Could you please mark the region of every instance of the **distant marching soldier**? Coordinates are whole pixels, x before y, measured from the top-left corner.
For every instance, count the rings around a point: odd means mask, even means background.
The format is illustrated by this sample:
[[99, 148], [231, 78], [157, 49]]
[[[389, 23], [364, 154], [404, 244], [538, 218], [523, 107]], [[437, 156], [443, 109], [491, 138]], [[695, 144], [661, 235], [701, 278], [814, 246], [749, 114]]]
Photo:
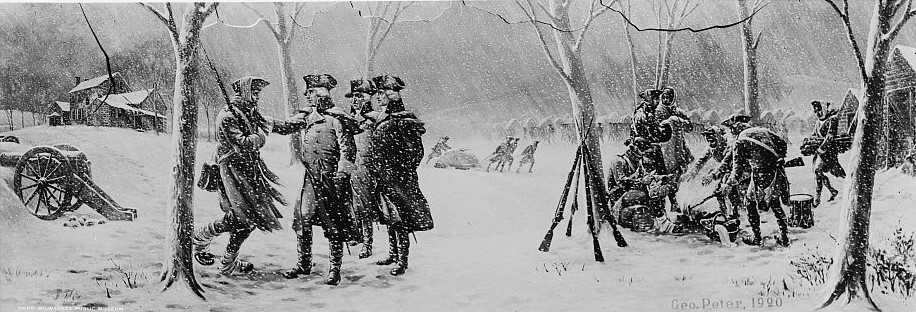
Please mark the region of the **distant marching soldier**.
[[496, 163], [498, 168], [500, 164], [506, 156], [504, 156], [507, 151], [509, 146], [513, 139], [511, 136], [507, 137], [505, 142], [501, 143], [492, 154], [485, 158], [489, 163], [486, 171], [489, 172], [491, 166]]
[[431, 230], [434, 226], [428, 203], [420, 189], [416, 170], [422, 161], [424, 150], [421, 137], [426, 131], [423, 123], [413, 113], [407, 112], [399, 92], [405, 87], [403, 81], [397, 77], [385, 75], [372, 78], [379, 91], [379, 114], [375, 117], [377, 121], [375, 129], [371, 134], [370, 144], [373, 158], [379, 170], [379, 190], [388, 204], [383, 210], [381, 222], [388, 225], [389, 243], [390, 247], [388, 257], [376, 263], [380, 265], [388, 265], [396, 263], [397, 267], [391, 270], [389, 274], [397, 276], [404, 274], [408, 267], [408, 259], [410, 243], [408, 235], [413, 232]]
[[510, 142], [507, 147], [502, 159], [497, 166], [500, 172], [503, 172], [507, 166], [511, 171], [511, 166], [514, 161], [513, 153], [517, 149], [519, 138], [515, 137], [517, 138], [512, 138]]
[[519, 163], [519, 165], [516, 171], [518, 173], [521, 167], [525, 164], [530, 163], [529, 172], [530, 174], [532, 171], [532, 169], [535, 162], [534, 154], [538, 146], [539, 142], [540, 141], [536, 140], [530, 145], [528, 145], [522, 153], [522, 157]]
[[363, 79], [351, 80], [351, 90], [344, 96], [352, 99], [351, 106], [351, 114], [359, 120], [362, 133], [355, 135], [354, 139], [357, 151], [356, 169], [351, 178], [353, 193], [352, 205], [357, 225], [361, 229], [362, 243], [362, 248], [358, 256], [361, 260], [369, 257], [373, 254], [373, 223], [379, 221], [380, 205], [380, 195], [377, 188], [377, 182], [378, 176], [377, 167], [373, 162], [369, 141], [374, 127], [374, 121], [369, 118], [373, 110], [372, 99], [377, 91], [375, 85], [371, 80]]
[[838, 159], [838, 152], [835, 146], [834, 140], [838, 134], [838, 111], [829, 107], [830, 103], [817, 101], [811, 102], [815, 115], [820, 119], [816, 123], [813, 134], [814, 137], [823, 139], [814, 157], [815, 166], [814, 170], [816, 183], [816, 192], [814, 206], [820, 206], [822, 189], [825, 185], [831, 194], [829, 201], [833, 201], [839, 193], [831, 184], [826, 174], [829, 173], [838, 178], [845, 178], [846, 174]]
[[786, 215], [780, 203], [789, 201], [789, 185], [785, 172], [785, 158], [787, 150], [787, 142], [779, 135], [768, 129], [760, 127], [751, 127], [741, 132], [735, 140], [732, 171], [727, 182], [727, 188], [737, 188], [743, 180], [747, 180], [747, 187], [744, 198], [748, 215], [748, 220], [752, 228], [754, 237], [744, 243], [751, 245], [760, 245], [762, 242], [759, 210], [772, 209], [776, 217], [780, 232], [776, 242], [784, 247], [789, 245]]
[[451, 147], [447, 145], [447, 141], [449, 140], [449, 136], [443, 136], [434, 146], [431, 150], [430, 154], [428, 155], [426, 163], [428, 163], [432, 159], [440, 156], [447, 150], [451, 149]]
[[361, 238], [353, 220], [349, 205], [351, 198], [349, 181], [354, 169], [356, 152], [353, 136], [359, 130], [355, 120], [340, 109], [335, 107], [329, 91], [337, 85], [336, 79], [326, 74], [304, 76], [307, 103], [312, 110], [308, 115], [302, 138], [304, 144], [301, 157], [305, 172], [297, 201], [293, 206], [294, 217], [293, 228], [297, 237], [298, 260], [296, 266], [282, 275], [289, 279], [311, 274], [312, 246], [312, 226], [320, 226], [329, 242], [329, 268], [326, 283], [330, 285], [337, 285], [341, 280], [340, 271], [342, 260], [344, 242]]
[[278, 183], [278, 177], [267, 168], [258, 151], [264, 146], [267, 133], [289, 134], [298, 130], [305, 122], [305, 114], [297, 114], [285, 122], [268, 120], [259, 114], [258, 107], [259, 94], [263, 88], [270, 83], [264, 79], [248, 76], [237, 80], [231, 84], [234, 94], [232, 101], [217, 115], [217, 132], [218, 144], [216, 156], [222, 182], [218, 187], [220, 207], [225, 213], [222, 217], [202, 227], [196, 229], [193, 238], [195, 260], [202, 265], [213, 265], [215, 256], [209, 252], [211, 240], [223, 233], [231, 233], [226, 251], [221, 260], [220, 272], [224, 274], [252, 271], [253, 267], [251, 263], [238, 259], [238, 255], [241, 245], [255, 228], [267, 232], [281, 229], [279, 221], [280, 213], [276, 206], [275, 201], [285, 205], [286, 201], [273, 185]]

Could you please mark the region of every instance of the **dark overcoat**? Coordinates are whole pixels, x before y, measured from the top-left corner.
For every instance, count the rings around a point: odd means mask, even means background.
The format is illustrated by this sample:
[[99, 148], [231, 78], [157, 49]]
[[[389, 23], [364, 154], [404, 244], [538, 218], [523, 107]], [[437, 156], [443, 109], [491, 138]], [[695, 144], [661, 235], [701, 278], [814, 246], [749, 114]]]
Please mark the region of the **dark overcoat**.
[[399, 112], [379, 117], [376, 127], [371, 134], [370, 144], [374, 163], [378, 166], [378, 187], [385, 201], [380, 221], [393, 227], [409, 231], [425, 231], [433, 228], [433, 221], [428, 203], [420, 189], [416, 170], [423, 158], [424, 150], [421, 137], [426, 131], [423, 123], [414, 114], [407, 112]]

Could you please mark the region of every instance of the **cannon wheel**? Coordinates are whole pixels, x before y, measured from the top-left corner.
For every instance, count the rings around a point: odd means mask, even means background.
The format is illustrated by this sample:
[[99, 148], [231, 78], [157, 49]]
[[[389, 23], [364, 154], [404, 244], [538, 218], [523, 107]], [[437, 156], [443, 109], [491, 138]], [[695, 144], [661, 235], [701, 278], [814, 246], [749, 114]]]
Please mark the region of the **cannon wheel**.
[[[77, 147], [72, 145], [66, 144], [56, 144], [53, 146], [59, 150], [64, 151], [79, 152], [83, 152]], [[83, 205], [82, 200], [77, 196], [73, 196], [73, 200], [66, 211], [74, 211]], [[86, 168], [85, 169], [85, 174], [91, 178], [91, 166]], [[88, 159], [83, 158], [86, 162], [86, 164], [90, 164], [89, 163]], [[75, 170], [78, 169], [71, 166], [71, 170]]]
[[30, 213], [43, 220], [54, 220], [63, 213], [72, 209], [74, 197], [68, 189], [72, 172], [68, 160], [58, 149], [48, 146], [38, 146], [29, 150], [22, 156], [17, 164], [14, 179], [14, 190]]

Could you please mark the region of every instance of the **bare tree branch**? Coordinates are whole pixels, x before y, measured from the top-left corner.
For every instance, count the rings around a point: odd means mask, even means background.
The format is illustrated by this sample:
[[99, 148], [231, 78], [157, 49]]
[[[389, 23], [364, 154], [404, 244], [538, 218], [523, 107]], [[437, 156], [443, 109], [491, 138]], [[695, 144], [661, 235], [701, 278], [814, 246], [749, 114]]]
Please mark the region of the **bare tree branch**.
[[[532, 26], [535, 30], [538, 38], [542, 45], [543, 50], [551, 64], [560, 76], [567, 82], [571, 82], [571, 79], [560, 64], [550, 52], [549, 47], [542, 31], [537, 26], [534, 22], [533, 24], [534, 19], [533, 12], [535, 8], [531, 7], [531, 12], [530, 14], [520, 2], [517, 0], [515, 2], [528, 18], [532, 22]], [[531, 5], [530, 0], [529, 0], [529, 8]]]
[[863, 82], [867, 81], [868, 76], [866, 72], [865, 63], [864, 58], [859, 48], [852, 29], [848, 14], [843, 12], [848, 10], [848, 3], [844, 2], [844, 8], [842, 11], [833, 0], [823, 0], [830, 5], [841, 19], [846, 29], [848, 38], [850, 42], [860, 70], [860, 75]]
[[[912, 0], [909, 0], [903, 15], [897, 23], [895, 23], [890, 32], [885, 35], [885, 38], [892, 40], [894, 39], [908, 21], [911, 18], [916, 14], [916, 10], [912, 10]], [[897, 11], [894, 11], [895, 15], [896, 15]]]
[[[551, 21], [553, 24], [557, 24], [558, 20], [556, 16], [545, 7], [542, 2], [538, 1], [534, 1], [538, 6]], [[532, 14], [536, 15], [532, 7]]]
[[291, 26], [297, 25], [296, 19], [305, 7], [306, 2], [300, 2], [295, 6], [294, 12], [290, 17], [291, 24], [289, 28], [285, 42], [289, 42], [295, 34], [296, 27], [291, 27]]
[[162, 21], [164, 25], [169, 31], [174, 42], [178, 43], [178, 32], [176, 27], [174, 21], [173, 17], [171, 13], [171, 7], [169, 3], [166, 3], [169, 14], [168, 18], [165, 17], [163, 13], [151, 5], [147, 3], [138, 3], [142, 6], [146, 8]]
[[529, 18], [531, 19], [515, 22], [511, 22], [500, 14], [492, 12], [473, 6], [469, 5], [463, 0], [461, 0], [462, 5], [490, 15], [494, 15], [500, 19], [506, 24], [512, 25], [529, 23], [536, 24], [545, 25], [557, 31], [562, 32], [574, 32], [579, 31], [585, 28], [584, 26], [576, 29], [561, 29], [555, 26], [553, 23], [541, 21], [534, 18]]
[[760, 42], [761, 37], [762, 39], [763, 30], [760, 30], [754, 40], [753, 47], [754, 50], [756, 50]]
[[208, 16], [214, 12], [219, 4], [219, 2], [213, 2], [207, 5], [206, 5], [205, 9], [203, 13], [203, 16]]
[[618, 13], [628, 24], [638, 31], [646, 31], [669, 32], [676, 32], [689, 31], [695, 33], [697, 33], [714, 29], [720, 29], [729, 28], [740, 24], [750, 19], [766, 7], [766, 5], [761, 6], [760, 8], [754, 11], [747, 17], [741, 20], [727, 24], [715, 25], [697, 29], [691, 27], [673, 28], [642, 28], [632, 22], [623, 12], [608, 6], [603, 3], [603, 0], [599, 0], [603, 6], [607, 7], [611, 11]]
[[260, 19], [265, 21], [265, 23], [268, 28], [273, 34], [277, 41], [283, 40], [280, 33], [277, 30], [271, 21], [265, 17], [262, 13], [253, 7], [253, 6], [246, 2], [242, 2], [243, 5], [251, 11], [255, 13]]
[[[589, 16], [584, 25], [584, 27], [577, 37], [573, 46], [573, 50], [578, 53], [580, 50], [586, 33], [588, 28], [594, 19], [606, 12], [607, 12], [608, 8], [607, 7], [603, 7], [596, 12], [595, 9], [598, 0], [593, 0], [593, 1], [589, 10]], [[611, 4], [618, 3], [618, 0], [614, 0]]]

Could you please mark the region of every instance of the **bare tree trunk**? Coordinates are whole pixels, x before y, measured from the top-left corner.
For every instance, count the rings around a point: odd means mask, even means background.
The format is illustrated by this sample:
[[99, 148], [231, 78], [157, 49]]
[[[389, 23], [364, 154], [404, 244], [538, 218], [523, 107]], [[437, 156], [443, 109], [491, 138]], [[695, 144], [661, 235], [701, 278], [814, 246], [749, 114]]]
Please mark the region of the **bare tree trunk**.
[[[760, 113], [758, 100], [759, 94], [759, 87], [757, 71], [756, 41], [753, 34], [751, 24], [752, 20], [741, 23], [740, 28], [742, 38], [744, 62], [744, 86], [745, 112], [754, 120], [758, 120]], [[748, 15], [747, 0], [738, 0], [737, 3], [740, 19], [745, 19]]]
[[[637, 74], [637, 59], [632, 38], [632, 35], [630, 31], [630, 25], [623, 20], [625, 35], [626, 39], [630, 56], [630, 62], [632, 81], [632, 87], [633, 91], [632, 98], [634, 101], [634, 107], [638, 106], [638, 102], [637, 95], [640, 93], [638, 85]], [[631, 1], [627, 1], [628, 8], [627, 12], [630, 13], [629, 6]]]
[[211, 124], [210, 111], [210, 107], [208, 106], [206, 107], [205, 108], [205, 117], [207, 121], [207, 138], [208, 142], [212, 142], [212, 135], [211, 128], [212, 130]]
[[7, 108], [6, 111], [6, 113], [8, 118], [8, 122], [9, 130], [12, 131], [14, 130], [13, 113], [11, 108]]
[[665, 39], [664, 44], [664, 49], [661, 55], [662, 59], [661, 64], [657, 78], [658, 79], [657, 84], [658, 88], [666, 87], [668, 83], [668, 79], [670, 68], [670, 56], [674, 33], [668, 33]]
[[829, 285], [833, 285], [833, 290], [821, 308], [827, 307], [835, 303], [842, 305], [856, 304], [861, 309], [880, 310], [872, 299], [866, 281], [866, 266], [869, 241], [870, 220], [876, 163], [881, 130], [881, 118], [886, 77], [885, 69], [893, 37], [886, 37], [883, 33], [893, 15], [887, 16], [881, 12], [881, 1], [876, 2], [869, 29], [864, 68], [865, 75], [864, 80], [865, 95], [856, 115], [858, 125], [856, 129], [854, 143], [851, 151], [853, 155], [850, 181], [846, 184], [844, 206], [846, 214], [840, 224], [840, 235], [844, 238], [840, 243], [834, 258]]
[[[584, 66], [578, 52], [572, 50], [571, 45], [576, 40], [571, 32], [565, 32], [555, 31], [554, 36], [557, 46], [557, 53], [561, 64], [569, 79], [565, 80], [573, 109], [579, 122], [577, 126], [580, 136], [580, 140], [585, 142], [590, 152], [591, 157], [584, 159], [589, 164], [585, 167], [592, 170], [588, 173], [592, 178], [592, 190], [601, 190], [605, 189], [599, 136], [594, 104]], [[550, 0], [550, 6], [557, 18], [557, 29], [569, 29], [570, 26], [568, 8], [559, 3], [560, 0]], [[602, 212], [598, 211], [596, 216], [603, 216]], [[601, 221], [599, 217], [595, 222]]]
[[193, 186], [195, 162], [198, 105], [197, 100], [198, 91], [195, 82], [199, 77], [198, 69], [200, 42], [200, 30], [203, 22], [209, 14], [210, 10], [204, 11], [202, 3], [193, 3], [185, 12], [175, 48], [176, 56], [176, 71], [173, 101], [174, 116], [172, 126], [173, 183], [170, 188], [170, 196], [167, 209], [168, 221], [167, 251], [165, 257], [165, 265], [161, 277], [164, 290], [168, 289], [176, 280], [184, 280], [191, 291], [201, 298], [203, 290], [196, 280], [193, 269], [192, 248], [193, 218]]
[[24, 118], [25, 112], [24, 110], [20, 110], [20, 129], [24, 128], [26, 127], [24, 123]]
[[[295, 76], [291, 65], [290, 46], [289, 42], [278, 42], [278, 51], [281, 63], [281, 77], [282, 75], [281, 83], [284, 96], [287, 102], [287, 112], [290, 117], [298, 112], [298, 96]], [[290, 153], [290, 165], [301, 163], [302, 148], [302, 141], [300, 133], [297, 132], [290, 135], [289, 139]], [[285, 23], [281, 19], [280, 27], [284, 27]]]
[[31, 112], [32, 119], [33, 123], [33, 126], [37, 125], [37, 119], [36, 114], [35, 112]]

